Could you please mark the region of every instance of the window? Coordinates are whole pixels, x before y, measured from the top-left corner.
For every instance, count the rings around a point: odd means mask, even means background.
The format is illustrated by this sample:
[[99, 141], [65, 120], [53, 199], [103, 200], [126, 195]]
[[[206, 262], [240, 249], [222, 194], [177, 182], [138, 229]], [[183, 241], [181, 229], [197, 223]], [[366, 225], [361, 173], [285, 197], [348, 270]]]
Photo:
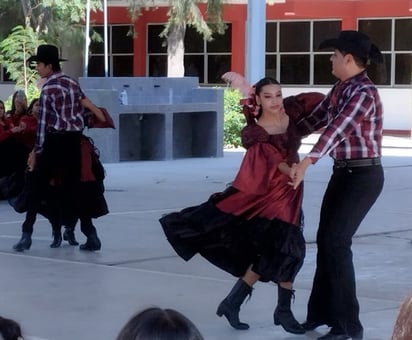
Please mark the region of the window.
[[[220, 76], [231, 69], [231, 25], [228, 24], [224, 34], [213, 34], [213, 41], [207, 41], [193, 27], [187, 27], [184, 40], [185, 51], [184, 60], [185, 76], [195, 76], [199, 77], [199, 83], [204, 84], [214, 84], [223, 83]], [[148, 76], [167, 76], [167, 48], [164, 39], [158, 36], [164, 30], [164, 25], [148, 25], [147, 34], [148, 47], [147, 48], [147, 72]]]
[[282, 84], [296, 85], [333, 84], [336, 80], [332, 75], [330, 71], [330, 52], [322, 51], [318, 49], [319, 43], [324, 40], [331, 37], [337, 36], [340, 32], [341, 22], [337, 20], [331, 21], [292, 21], [270, 22], [266, 22], [266, 75], [279, 79]]
[[[108, 28], [108, 57], [109, 59], [108, 64], [109, 68], [108, 72], [110, 76], [133, 76], [133, 39], [132, 26], [128, 25], [110, 25]], [[92, 41], [90, 48], [90, 56], [88, 68], [88, 76], [104, 76], [104, 41], [100, 42]], [[103, 26], [94, 26], [93, 30], [97, 32], [103, 39], [104, 36], [104, 30]]]
[[389, 18], [387, 19], [363, 19], [358, 21], [359, 30], [363, 32], [369, 36], [374, 44], [378, 46], [384, 57], [384, 64], [380, 65], [371, 65], [368, 71], [369, 75], [374, 82], [379, 85], [412, 85], [412, 41], [410, 38], [410, 33], [412, 29], [412, 18]]

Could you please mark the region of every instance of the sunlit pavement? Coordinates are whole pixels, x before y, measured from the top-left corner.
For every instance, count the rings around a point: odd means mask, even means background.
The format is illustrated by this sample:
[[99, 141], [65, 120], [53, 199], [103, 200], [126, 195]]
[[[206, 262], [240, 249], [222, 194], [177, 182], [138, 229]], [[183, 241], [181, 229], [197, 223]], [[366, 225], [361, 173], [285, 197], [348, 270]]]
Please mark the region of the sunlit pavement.
[[[122, 326], [135, 311], [154, 305], [178, 309], [194, 321], [206, 339], [233, 339], [237, 340], [264, 339], [314, 339], [328, 330], [324, 328], [299, 336], [286, 333], [278, 326], [274, 326], [272, 316], [276, 299], [275, 285], [260, 283], [256, 285], [251, 300], [241, 307], [241, 320], [249, 322], [252, 327], [247, 331], [236, 331], [215, 314], [218, 303], [228, 292], [236, 279], [214, 267], [200, 257], [196, 257], [187, 263], [177, 257], [165, 239], [157, 220], [164, 213], [202, 202], [213, 192], [221, 190], [233, 179], [243, 155], [243, 150], [226, 151], [224, 158], [201, 158], [170, 161], [153, 161], [107, 164], [106, 194], [111, 213], [95, 221], [103, 246], [101, 252], [85, 253], [65, 243], [58, 249], [50, 249], [51, 229], [47, 221], [41, 218], [36, 223], [32, 248], [24, 253], [12, 252], [12, 245], [20, 238], [20, 228], [24, 216], [14, 212], [7, 202], [0, 202], [0, 315], [12, 318], [20, 322], [28, 339], [37, 340], [114, 339]], [[383, 159], [386, 181], [382, 194], [362, 224], [354, 240], [353, 249], [362, 319], [367, 340], [386, 340], [390, 338], [400, 301], [412, 288], [411, 254], [412, 246], [412, 140], [407, 138], [385, 137]], [[296, 298], [293, 309], [297, 318], [303, 321], [315, 265], [316, 246], [314, 242], [321, 199], [331, 172], [331, 161], [326, 157], [309, 169], [306, 177], [304, 203], [307, 256], [303, 267], [296, 280]], [[305, 139], [301, 150], [303, 154], [308, 151], [314, 139]], [[77, 235], [79, 241], [84, 242], [84, 237], [78, 230]]]

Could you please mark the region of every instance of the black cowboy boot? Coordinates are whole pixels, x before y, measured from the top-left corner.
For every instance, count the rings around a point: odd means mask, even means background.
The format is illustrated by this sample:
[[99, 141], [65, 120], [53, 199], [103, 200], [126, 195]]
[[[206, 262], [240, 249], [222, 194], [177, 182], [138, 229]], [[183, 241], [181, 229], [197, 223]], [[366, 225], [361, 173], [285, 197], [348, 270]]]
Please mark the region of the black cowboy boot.
[[73, 228], [66, 227], [64, 232], [63, 235], [63, 240], [67, 241], [71, 246], [75, 246], [79, 245], [79, 244], [75, 237], [74, 230]]
[[23, 232], [20, 240], [14, 246], [13, 244], [13, 249], [20, 252], [25, 250], [29, 250], [32, 244], [31, 233], [25, 232]]
[[236, 329], [243, 330], [249, 329], [249, 325], [245, 323], [240, 322], [239, 317], [240, 306], [248, 295], [251, 296], [252, 288], [241, 279], [239, 279], [234, 286], [227, 297], [222, 301], [218, 307], [216, 314], [221, 317], [223, 315], [225, 316], [232, 327]]
[[53, 241], [50, 245], [50, 248], [56, 248], [60, 247], [62, 242], [62, 238], [61, 231], [59, 230], [53, 230]]
[[86, 243], [82, 244], [79, 248], [80, 250], [91, 251], [97, 251], [101, 249], [101, 243], [96, 233], [94, 232], [87, 236], [87, 238]]
[[294, 290], [290, 290], [282, 287], [278, 284], [278, 303], [274, 313], [274, 325], [281, 325], [284, 329], [286, 331], [290, 333], [297, 334], [302, 334], [306, 332], [305, 330], [298, 322], [295, 318], [291, 310], [291, 300], [294, 295]]

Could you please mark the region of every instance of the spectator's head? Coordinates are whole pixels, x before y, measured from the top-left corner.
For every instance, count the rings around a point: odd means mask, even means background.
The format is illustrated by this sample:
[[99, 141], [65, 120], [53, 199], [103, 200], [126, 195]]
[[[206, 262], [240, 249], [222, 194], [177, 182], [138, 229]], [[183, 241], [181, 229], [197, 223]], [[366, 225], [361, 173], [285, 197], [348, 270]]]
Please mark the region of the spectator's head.
[[391, 340], [408, 340], [412, 339], [412, 292], [402, 303], [395, 324]]
[[17, 90], [19, 91], [15, 91], [12, 97], [12, 101], [11, 112], [13, 114], [22, 115], [26, 113], [27, 111], [27, 98], [25, 92], [22, 90]]
[[23, 340], [21, 329], [19, 325], [16, 321], [10, 319], [4, 318], [0, 316], [0, 339], [3, 340]]
[[29, 115], [33, 115], [36, 119], [38, 118], [39, 108], [39, 98], [34, 98], [29, 105], [27, 112]]
[[156, 307], [152, 307], [141, 311], [132, 317], [121, 330], [116, 340], [203, 340], [202, 335], [196, 327], [190, 320], [180, 313], [172, 309], [163, 309]]

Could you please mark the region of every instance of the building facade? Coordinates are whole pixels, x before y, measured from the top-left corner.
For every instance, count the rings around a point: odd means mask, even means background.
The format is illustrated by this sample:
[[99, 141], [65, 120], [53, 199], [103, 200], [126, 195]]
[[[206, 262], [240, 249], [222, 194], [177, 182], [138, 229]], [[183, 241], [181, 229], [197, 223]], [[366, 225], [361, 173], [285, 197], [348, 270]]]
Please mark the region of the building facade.
[[[384, 65], [370, 67], [368, 73], [380, 89], [385, 109], [385, 120], [384, 127], [387, 133], [393, 132], [410, 135], [412, 128], [412, 0], [406, 0], [299, 0], [276, 0], [273, 5], [266, 5], [265, 64], [266, 75], [277, 78], [283, 84], [285, 95], [312, 90], [326, 92], [335, 80], [330, 72], [330, 51], [319, 50], [318, 45], [324, 39], [337, 36], [341, 29], [353, 29], [365, 32], [381, 50], [384, 56]], [[161, 5], [166, 1], [157, 2], [158, 6], [144, 11], [133, 24], [127, 10], [127, 4], [119, 0], [111, 0], [108, 8], [109, 54], [109, 75], [114, 76], [164, 76], [167, 72], [167, 48], [159, 35], [167, 18], [167, 7]], [[222, 83], [220, 78], [223, 73], [229, 70], [245, 74], [246, 42], [247, 1], [233, 1], [223, 6], [223, 19], [227, 27], [224, 35], [215, 35], [212, 41], [205, 41], [192, 27], [187, 29], [185, 39], [185, 76], [198, 76], [200, 84], [214, 86]], [[91, 47], [91, 56], [88, 73], [91, 77], [104, 75], [103, 43], [93, 43]], [[103, 33], [103, 13], [93, 13], [92, 19], [94, 30]], [[201, 5], [203, 12], [206, 7]]]
[[[337, 36], [340, 30], [353, 29], [365, 32], [381, 50], [384, 56], [384, 65], [374, 66], [369, 69], [368, 74], [378, 86], [384, 103], [385, 115], [384, 129], [389, 133], [411, 135], [412, 121], [412, 0], [316, 0], [274, 0], [274, 5], [266, 5], [265, 64], [266, 75], [274, 77], [282, 83], [285, 96], [307, 91], [318, 91], [326, 93], [335, 80], [330, 72], [330, 51], [318, 50], [319, 43], [325, 39]], [[163, 39], [158, 36], [167, 20], [167, 1], [153, 1], [157, 6], [143, 11], [133, 23], [128, 13], [127, 0], [109, 0], [107, 13], [108, 21], [108, 71], [110, 76], [165, 76], [167, 72], [167, 48]], [[223, 19], [226, 24], [226, 29], [223, 35], [214, 35], [213, 41], [206, 41], [192, 28], [188, 27], [185, 36], [185, 53], [184, 58], [185, 76], [199, 76], [199, 82], [205, 86], [224, 85], [220, 76], [230, 70], [245, 75], [246, 41], [247, 1], [232, 0], [223, 6]], [[90, 47], [90, 58], [87, 72], [89, 76], [104, 76], [104, 44], [93, 42]], [[92, 30], [103, 35], [103, 13], [91, 13]], [[205, 5], [200, 5], [201, 10], [205, 12]]]

